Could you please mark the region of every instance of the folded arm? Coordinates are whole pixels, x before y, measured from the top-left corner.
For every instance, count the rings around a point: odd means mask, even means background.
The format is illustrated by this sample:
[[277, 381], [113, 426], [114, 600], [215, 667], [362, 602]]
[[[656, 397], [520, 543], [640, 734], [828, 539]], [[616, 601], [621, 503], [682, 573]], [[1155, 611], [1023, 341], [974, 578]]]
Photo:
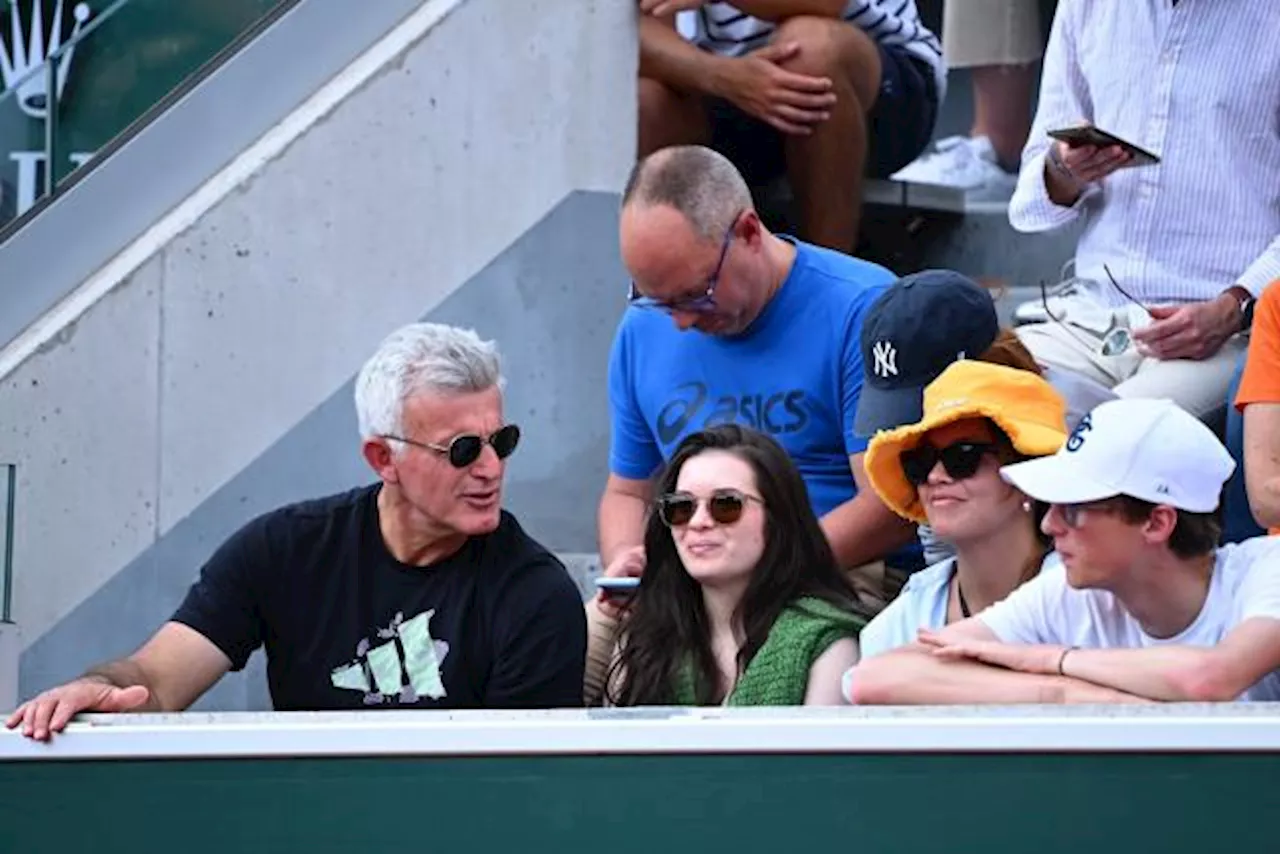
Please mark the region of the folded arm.
[[1190, 702], [1232, 702], [1274, 669], [1280, 668], [1280, 620], [1259, 617], [1245, 620], [1214, 647], [1171, 645], [1142, 649], [1072, 650], [1063, 661], [1063, 673], [1096, 684], [1156, 700]]
[[1137, 649], [1079, 649], [1050, 644], [1007, 644], [990, 637], [963, 637], [921, 634], [934, 647], [933, 654], [954, 661], [971, 662], [1001, 668], [1020, 675], [1050, 677], [1061, 675], [1150, 700], [1184, 702], [1232, 701], [1280, 665], [1280, 620], [1256, 616], [1237, 625], [1216, 647], [1199, 647], [1173, 644]]
[[[924, 644], [912, 644], [863, 661], [851, 671], [847, 684], [848, 698], [852, 703], [870, 705], [1038, 704], [1095, 703], [1120, 703], [1143, 702], [1142, 698], [1067, 676], [1022, 673], [971, 660], [946, 658]], [[955, 641], [996, 642], [996, 636], [976, 617], [944, 628], [938, 635]]]

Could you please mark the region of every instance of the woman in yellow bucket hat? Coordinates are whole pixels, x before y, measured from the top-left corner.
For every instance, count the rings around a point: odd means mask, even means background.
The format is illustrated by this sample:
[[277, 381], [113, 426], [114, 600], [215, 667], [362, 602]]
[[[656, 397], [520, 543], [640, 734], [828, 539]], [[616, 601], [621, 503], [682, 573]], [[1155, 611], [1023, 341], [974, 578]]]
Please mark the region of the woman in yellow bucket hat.
[[952, 364], [925, 388], [921, 421], [874, 435], [866, 452], [865, 466], [871, 485], [886, 505], [905, 518], [930, 525], [935, 535], [953, 547], [955, 555], [911, 576], [900, 595], [863, 630], [860, 640], [863, 659], [916, 640], [920, 627], [937, 628], [967, 617], [1000, 600], [1037, 572], [1051, 546], [1039, 529], [1040, 511], [1029, 499], [999, 476], [1001, 465], [1055, 453], [1067, 439], [1064, 398], [1045, 379], [1030, 371], [965, 359]]

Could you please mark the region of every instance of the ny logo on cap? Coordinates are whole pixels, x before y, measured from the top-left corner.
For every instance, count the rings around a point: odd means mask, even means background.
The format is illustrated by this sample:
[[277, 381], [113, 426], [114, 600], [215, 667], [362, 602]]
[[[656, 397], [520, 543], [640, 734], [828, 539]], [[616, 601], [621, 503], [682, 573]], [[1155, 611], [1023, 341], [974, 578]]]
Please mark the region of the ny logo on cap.
[[896, 366], [896, 350], [889, 341], [885, 340], [874, 343], [872, 353], [874, 361], [873, 368], [875, 374], [883, 378], [891, 376], [897, 376], [899, 372]]
[[1091, 418], [1091, 414], [1085, 414], [1081, 419], [1066, 442], [1066, 451], [1071, 452], [1078, 451], [1085, 441], [1085, 433], [1091, 431], [1092, 427]]

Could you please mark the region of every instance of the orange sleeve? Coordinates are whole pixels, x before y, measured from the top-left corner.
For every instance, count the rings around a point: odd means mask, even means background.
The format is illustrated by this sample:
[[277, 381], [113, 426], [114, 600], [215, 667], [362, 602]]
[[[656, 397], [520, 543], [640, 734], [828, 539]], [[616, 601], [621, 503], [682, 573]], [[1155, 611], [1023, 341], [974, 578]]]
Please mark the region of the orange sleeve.
[[1235, 405], [1241, 412], [1250, 403], [1280, 403], [1280, 279], [1268, 285], [1257, 302], [1245, 367]]

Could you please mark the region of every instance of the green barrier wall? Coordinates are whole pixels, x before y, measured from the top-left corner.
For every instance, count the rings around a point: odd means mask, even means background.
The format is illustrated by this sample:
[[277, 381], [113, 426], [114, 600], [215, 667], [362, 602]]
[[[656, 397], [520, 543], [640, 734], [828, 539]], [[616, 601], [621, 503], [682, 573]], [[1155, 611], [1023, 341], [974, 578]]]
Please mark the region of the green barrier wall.
[[365, 851], [568, 852], [668, 854], [685, 851], [982, 852], [986, 854], [1140, 852], [1270, 851], [1275, 849], [1277, 756], [1252, 754], [1152, 755], [940, 755], [887, 755], [511, 757], [13, 763], [0, 766], [0, 851], [27, 854], [54, 852], [227, 854], [252, 851], [349, 852]]

